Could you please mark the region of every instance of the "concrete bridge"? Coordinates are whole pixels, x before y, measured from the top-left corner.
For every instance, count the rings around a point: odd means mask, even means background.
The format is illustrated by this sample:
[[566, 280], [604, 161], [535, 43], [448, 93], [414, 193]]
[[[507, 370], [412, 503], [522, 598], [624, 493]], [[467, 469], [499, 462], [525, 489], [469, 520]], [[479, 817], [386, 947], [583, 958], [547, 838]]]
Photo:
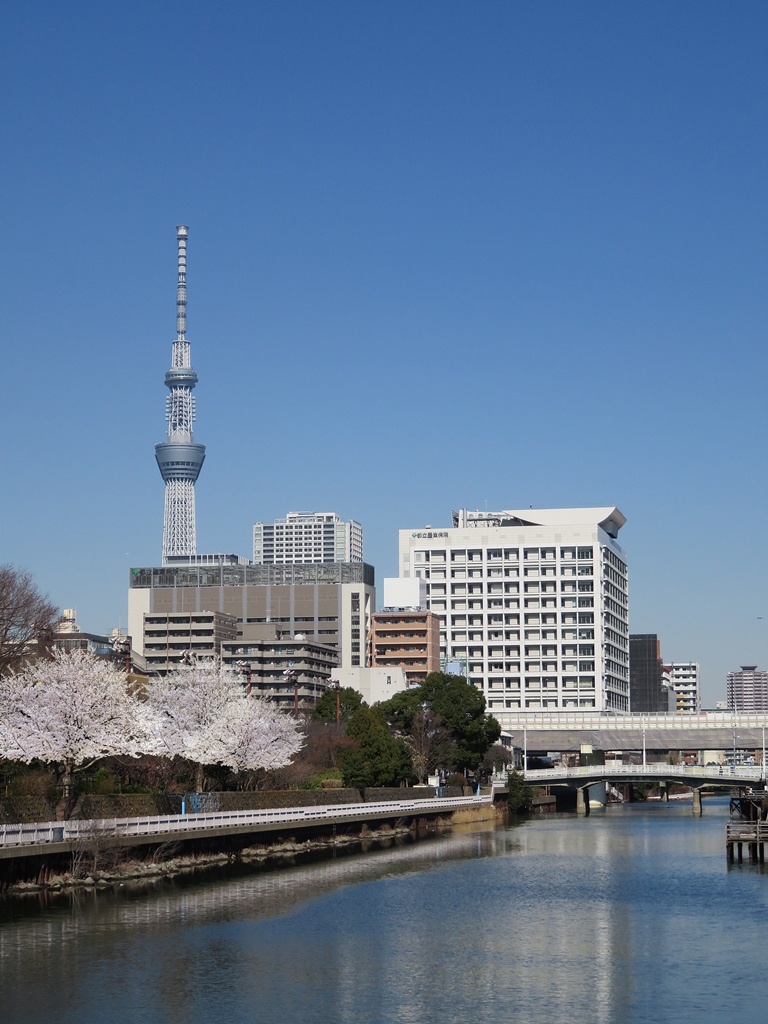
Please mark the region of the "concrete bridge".
[[764, 749], [768, 730], [768, 714], [722, 711], [693, 714], [617, 714], [605, 712], [561, 710], [557, 711], [511, 711], [492, 708], [491, 712], [511, 738], [514, 746], [538, 753], [550, 751], [578, 751], [583, 744], [602, 750], [709, 750]]
[[662, 800], [670, 783], [691, 787], [693, 794], [693, 815], [702, 814], [701, 788], [744, 788], [765, 789], [766, 778], [763, 767], [747, 767], [653, 764], [628, 765], [618, 763], [580, 767], [527, 770], [522, 773], [527, 784], [538, 786], [566, 786], [576, 790], [578, 813], [589, 814], [588, 790], [592, 786], [608, 783], [648, 783], [661, 784], [663, 788]]

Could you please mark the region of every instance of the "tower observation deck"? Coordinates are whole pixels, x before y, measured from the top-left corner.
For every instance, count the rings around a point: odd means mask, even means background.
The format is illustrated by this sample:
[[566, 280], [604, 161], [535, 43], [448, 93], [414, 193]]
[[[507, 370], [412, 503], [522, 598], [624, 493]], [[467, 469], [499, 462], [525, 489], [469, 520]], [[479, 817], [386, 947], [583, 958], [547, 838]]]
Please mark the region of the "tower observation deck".
[[195, 485], [205, 457], [205, 446], [194, 442], [195, 399], [192, 393], [198, 379], [190, 363], [190, 344], [186, 337], [186, 256], [188, 227], [180, 224], [177, 228], [178, 256], [177, 312], [177, 337], [173, 344], [171, 368], [165, 373], [165, 385], [170, 390], [166, 400], [167, 440], [155, 446], [156, 459], [165, 485], [164, 521], [162, 559], [164, 565], [172, 556], [191, 556], [196, 554]]

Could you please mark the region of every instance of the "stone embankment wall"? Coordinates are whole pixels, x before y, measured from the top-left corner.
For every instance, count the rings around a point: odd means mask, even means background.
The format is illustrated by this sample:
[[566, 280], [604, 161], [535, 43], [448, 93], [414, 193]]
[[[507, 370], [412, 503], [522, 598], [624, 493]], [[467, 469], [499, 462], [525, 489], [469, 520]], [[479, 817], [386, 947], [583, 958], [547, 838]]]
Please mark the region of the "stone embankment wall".
[[[0, 860], [0, 893], [110, 883], [123, 878], [172, 873], [183, 863], [186, 871], [217, 864], [255, 860], [266, 863], [274, 856], [298, 851], [311, 852], [346, 845], [365, 844], [369, 841], [408, 835], [415, 837], [455, 825], [496, 821], [504, 818], [507, 811], [506, 794], [497, 793], [494, 801], [450, 811], [433, 812], [428, 808], [402, 815], [392, 812], [373, 821], [356, 821], [339, 824], [321, 822], [301, 829], [290, 822], [280, 822], [273, 830], [259, 834], [198, 835], [175, 841], [172, 835], [140, 848], [97, 834], [73, 846], [69, 852], [26, 854], [19, 848], [19, 855]], [[329, 791], [304, 791], [305, 804], [344, 804], [364, 808], [364, 803], [392, 799], [387, 790], [347, 791], [332, 791], [336, 799], [328, 801]], [[297, 806], [298, 790], [270, 794], [229, 794], [233, 796], [272, 798], [271, 806]], [[424, 790], [403, 789], [390, 791], [400, 799], [413, 798], [414, 793], [422, 794]], [[89, 804], [84, 802], [83, 809], [95, 812], [109, 809], [103, 803]], [[170, 860], [175, 866], [163, 867]]]

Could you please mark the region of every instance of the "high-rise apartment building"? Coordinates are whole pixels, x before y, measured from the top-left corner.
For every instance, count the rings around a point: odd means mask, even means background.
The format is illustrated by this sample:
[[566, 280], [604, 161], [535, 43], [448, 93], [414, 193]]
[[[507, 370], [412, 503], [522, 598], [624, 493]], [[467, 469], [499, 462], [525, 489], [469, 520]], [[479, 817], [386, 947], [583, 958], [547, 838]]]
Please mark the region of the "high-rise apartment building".
[[426, 606], [440, 619], [440, 645], [442, 662], [458, 662], [474, 684], [483, 689], [490, 709], [526, 710], [584, 708], [622, 712], [629, 711], [629, 651], [627, 557], [616, 538], [626, 519], [616, 507], [583, 509], [509, 510], [493, 513], [463, 510], [453, 514], [453, 527], [399, 531], [399, 576], [420, 577], [427, 582]]
[[183, 663], [188, 652], [202, 660], [209, 660], [221, 655], [223, 641], [236, 639], [237, 627], [235, 617], [222, 612], [186, 612], [180, 613], [144, 614], [143, 619], [142, 652], [150, 671], [164, 674]]
[[675, 709], [677, 713], [698, 713], [701, 709], [699, 664], [690, 662], [682, 663], [674, 662], [665, 667], [668, 674], [669, 684], [674, 694]]
[[727, 705], [729, 709], [748, 712], [768, 712], [768, 671], [759, 671], [756, 665], [741, 666], [740, 671], [728, 672], [727, 677]]
[[253, 528], [253, 563], [257, 565], [305, 563], [363, 562], [363, 531], [361, 525], [354, 521], [343, 522], [337, 513], [289, 512], [284, 519], [276, 519], [272, 524], [256, 523]]
[[632, 634], [629, 639], [630, 643], [630, 700], [632, 712], [649, 713], [668, 712], [670, 703], [670, 689], [661, 656], [659, 640], [657, 634]]

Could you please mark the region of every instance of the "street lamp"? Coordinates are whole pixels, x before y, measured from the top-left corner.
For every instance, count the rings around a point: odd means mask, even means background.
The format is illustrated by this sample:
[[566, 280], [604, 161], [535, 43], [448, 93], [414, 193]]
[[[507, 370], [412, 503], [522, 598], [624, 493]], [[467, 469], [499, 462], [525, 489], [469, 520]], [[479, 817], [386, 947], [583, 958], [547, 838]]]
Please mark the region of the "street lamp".
[[329, 685], [333, 686], [335, 690], [336, 700], [336, 721], [337, 727], [340, 723], [340, 684], [339, 680], [329, 679]]
[[247, 696], [251, 696], [251, 676], [252, 668], [251, 663], [243, 660], [237, 660], [236, 665], [240, 672], [246, 674], [246, 682]]

